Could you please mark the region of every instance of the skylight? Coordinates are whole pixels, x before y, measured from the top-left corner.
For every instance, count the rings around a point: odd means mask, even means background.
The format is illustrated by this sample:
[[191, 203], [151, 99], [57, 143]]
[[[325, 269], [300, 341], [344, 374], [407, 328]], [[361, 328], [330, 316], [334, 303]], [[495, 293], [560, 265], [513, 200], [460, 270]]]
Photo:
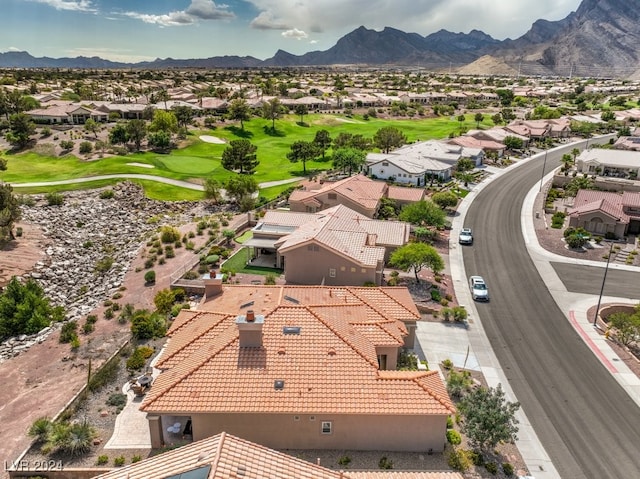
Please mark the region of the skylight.
[[299, 335], [301, 330], [302, 329], [298, 326], [287, 326], [283, 327], [283, 334], [288, 335]]
[[291, 302], [295, 304], [299, 304], [300, 301], [295, 298], [286, 295], [285, 294], [284, 299]]
[[211, 470], [211, 466], [210, 464], [199, 468], [184, 472], [174, 475], [165, 477], [164, 479], [207, 479]]

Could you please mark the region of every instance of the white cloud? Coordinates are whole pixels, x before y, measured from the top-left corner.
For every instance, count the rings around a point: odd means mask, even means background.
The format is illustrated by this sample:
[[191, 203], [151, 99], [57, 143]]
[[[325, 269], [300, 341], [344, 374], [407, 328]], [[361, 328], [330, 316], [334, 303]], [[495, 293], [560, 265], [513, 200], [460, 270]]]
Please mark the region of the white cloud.
[[92, 0], [30, 0], [30, 1], [48, 5], [58, 10], [80, 11], [87, 12], [95, 12], [97, 11], [93, 4]]
[[281, 21], [277, 20], [271, 12], [263, 11], [256, 18], [251, 21], [250, 26], [253, 28], [261, 30], [286, 30], [291, 28], [291, 26]]
[[144, 23], [155, 24], [165, 27], [170, 26], [179, 26], [190, 25], [196, 23], [200, 20], [214, 20], [235, 18], [235, 14], [228, 10], [228, 5], [223, 5], [217, 6], [213, 0], [192, 0], [188, 8], [182, 11], [175, 11], [165, 14], [151, 14], [129, 11], [123, 13], [125, 16], [143, 21]]
[[253, 21], [260, 25], [265, 17], [278, 19], [278, 23], [284, 25], [296, 25], [299, 29], [310, 32], [327, 32], [333, 36], [346, 33], [361, 25], [378, 30], [388, 26], [411, 32], [427, 35], [442, 29], [467, 33], [471, 30], [478, 29], [498, 39], [507, 37], [516, 38], [524, 34], [537, 19], [558, 20], [565, 17], [570, 11], [577, 9], [581, 0], [396, 0], [248, 0], [260, 13]]
[[288, 30], [281, 33], [282, 36], [286, 38], [294, 38], [298, 40], [305, 38], [309, 37], [308, 36], [305, 32], [296, 28], [295, 28]]

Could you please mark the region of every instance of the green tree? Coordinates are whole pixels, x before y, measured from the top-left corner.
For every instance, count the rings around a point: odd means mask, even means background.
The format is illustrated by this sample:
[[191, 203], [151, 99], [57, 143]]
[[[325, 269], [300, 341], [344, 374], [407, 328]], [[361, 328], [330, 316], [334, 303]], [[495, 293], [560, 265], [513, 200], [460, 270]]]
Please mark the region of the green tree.
[[474, 115], [474, 120], [476, 123], [476, 127], [479, 128], [479, 124], [484, 120], [484, 115], [481, 113], [479, 112]]
[[35, 132], [35, 124], [29, 116], [23, 113], [15, 113], [10, 116], [9, 121], [9, 131], [6, 135], [6, 139], [10, 144], [15, 145], [19, 148], [22, 148], [29, 144], [31, 135]]
[[235, 175], [226, 180], [225, 187], [228, 197], [235, 199], [236, 203], [241, 203], [245, 198], [249, 197], [258, 191], [258, 183], [252, 176], [242, 175]]
[[571, 197], [575, 197], [578, 191], [582, 189], [596, 189], [594, 180], [588, 177], [582, 176], [576, 176], [564, 187], [566, 195]]
[[171, 146], [171, 136], [169, 132], [163, 131], [157, 131], [149, 133], [148, 138], [148, 144], [152, 147], [158, 150], [163, 151], [168, 150]]
[[444, 209], [456, 206], [458, 202], [458, 198], [456, 194], [451, 191], [444, 191], [442, 192], [437, 192], [432, 195], [431, 200], [441, 208]]
[[333, 164], [334, 168], [339, 169], [351, 175], [353, 171], [359, 171], [366, 162], [366, 152], [356, 148], [350, 147], [345, 148], [339, 148], [333, 152]]
[[371, 149], [372, 144], [372, 140], [364, 137], [361, 134], [355, 135], [348, 133], [341, 132], [333, 141], [333, 149], [346, 148], [356, 148], [365, 151]]
[[503, 89], [499, 89], [495, 91], [498, 96], [499, 96], [501, 105], [504, 107], [510, 107], [514, 99], [514, 94], [512, 90]]
[[221, 164], [224, 168], [231, 171], [239, 170], [239, 173], [244, 174], [253, 174], [259, 163], [256, 153], [258, 147], [254, 145], [247, 139], [239, 139], [237, 140], [232, 140], [227, 148], [223, 151]]
[[129, 137], [127, 127], [125, 122], [118, 122], [111, 130], [109, 133], [109, 141], [113, 144], [125, 144], [129, 141]]
[[154, 110], [152, 120], [149, 126], [149, 131], [154, 132], [164, 132], [170, 134], [176, 133], [178, 130], [178, 121], [176, 115], [173, 111], [159, 110]]
[[134, 338], [140, 340], [157, 338], [165, 336], [166, 331], [166, 321], [164, 317], [157, 313], [152, 313], [144, 309], [134, 311], [134, 312], [131, 318], [131, 333]]
[[462, 172], [469, 171], [474, 169], [476, 165], [474, 161], [469, 158], [461, 158], [456, 162], [456, 166], [455, 168], [457, 172]]
[[221, 184], [214, 178], [205, 178], [204, 195], [206, 199], [212, 200], [213, 204], [218, 204], [222, 201]]
[[293, 163], [297, 163], [300, 160], [303, 164], [303, 174], [307, 175], [306, 174], [306, 162], [312, 160], [317, 157], [319, 152], [316, 146], [313, 142], [309, 142], [300, 140], [296, 141], [291, 145], [290, 150], [287, 154], [287, 158]]
[[563, 154], [560, 161], [563, 165], [563, 171], [569, 170], [574, 161], [571, 155], [569, 154]]
[[45, 295], [41, 286], [32, 279], [22, 283], [14, 276], [0, 294], [0, 341], [8, 337], [21, 334], [34, 334], [50, 324], [64, 319], [64, 310], [61, 306], [56, 307], [52, 306], [49, 299]]
[[503, 141], [504, 145], [508, 148], [507, 149], [513, 150], [520, 149], [523, 147], [523, 141], [521, 138], [512, 136], [506, 136]]
[[380, 200], [376, 217], [380, 219], [388, 219], [397, 217], [400, 209], [396, 201], [392, 198], [382, 197]]
[[374, 134], [373, 141], [376, 147], [385, 153], [389, 153], [390, 150], [394, 149], [406, 144], [407, 140], [406, 136], [398, 129], [394, 127], [389, 126], [381, 128]]
[[2, 182], [0, 180], [0, 241], [8, 238], [11, 240], [15, 239], [13, 232], [13, 227], [16, 222], [20, 220], [21, 216], [20, 206], [17, 199], [13, 193], [13, 189], [11, 184]]
[[459, 408], [464, 418], [461, 429], [467, 436], [472, 446], [484, 452], [491, 451], [501, 442], [513, 443], [517, 438], [518, 422], [514, 415], [520, 407], [519, 402], [512, 403], [507, 401], [500, 385], [496, 388], [488, 388], [480, 387], [468, 393], [460, 403]]
[[313, 142], [318, 148], [322, 155], [322, 159], [324, 160], [326, 151], [331, 145], [332, 142], [329, 131], [322, 129], [324, 130], [318, 130], [315, 135]]
[[263, 116], [264, 118], [272, 121], [272, 125], [271, 130], [275, 132], [275, 121], [281, 117], [283, 111], [283, 107], [278, 98], [275, 97], [268, 101], [263, 104]]
[[88, 132], [93, 134], [96, 139], [97, 139], [97, 135], [100, 130], [100, 126], [94, 119], [90, 118], [85, 121], [83, 129]]
[[147, 128], [146, 124], [144, 120], [137, 119], [133, 119], [128, 121], [126, 127], [129, 140], [133, 141], [137, 152], [140, 150], [142, 141], [144, 140], [147, 134]]
[[491, 118], [494, 125], [498, 125], [502, 124], [503, 120], [503, 118], [501, 114], [499, 113], [493, 114]]
[[241, 130], [244, 130], [244, 121], [250, 120], [251, 116], [251, 109], [246, 100], [242, 98], [237, 98], [232, 100], [229, 106], [228, 111], [228, 118], [233, 120], [240, 121]]
[[194, 111], [191, 107], [184, 105], [178, 105], [171, 108], [172, 112], [176, 118], [178, 127], [181, 128], [186, 129], [191, 123], [194, 116]]
[[300, 122], [303, 126], [304, 124], [303, 117], [308, 114], [308, 108], [306, 104], [297, 104], [294, 109], [295, 113], [295, 114], [300, 116]]
[[462, 132], [464, 124], [464, 123], [466, 119], [464, 114], [460, 114], [457, 118], [458, 121], [460, 125], [460, 131]]
[[429, 200], [423, 200], [405, 206], [401, 211], [398, 218], [402, 221], [406, 221], [415, 225], [427, 226], [444, 227], [446, 218], [445, 212], [433, 202]]
[[611, 122], [615, 120], [615, 113], [612, 111], [608, 110], [601, 112], [601, 120], [607, 122]]
[[444, 269], [444, 262], [434, 247], [424, 243], [411, 243], [397, 249], [391, 254], [389, 263], [393, 266], [406, 271], [413, 269], [417, 282], [419, 282], [418, 273], [425, 267], [431, 269], [434, 273], [438, 273]]

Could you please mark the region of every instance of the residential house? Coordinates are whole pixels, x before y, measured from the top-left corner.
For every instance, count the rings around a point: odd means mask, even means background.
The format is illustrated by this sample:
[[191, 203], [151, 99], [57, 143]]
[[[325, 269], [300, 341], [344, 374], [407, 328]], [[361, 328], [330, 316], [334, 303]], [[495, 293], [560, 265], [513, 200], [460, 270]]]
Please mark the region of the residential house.
[[400, 209], [406, 205], [415, 203], [424, 200], [426, 196], [424, 188], [412, 188], [402, 187], [394, 185], [389, 185], [387, 192], [387, 197], [395, 201], [395, 202]]
[[640, 192], [627, 192], [619, 193], [591, 190], [579, 190], [574, 202], [574, 208], [569, 211], [569, 225], [576, 228], [581, 227], [590, 232], [599, 235], [612, 234], [617, 238], [621, 238], [630, 234], [640, 234]]
[[497, 143], [504, 144], [507, 137], [512, 137], [519, 138], [523, 144], [523, 148], [527, 148], [530, 140], [528, 136], [519, 134], [501, 127], [494, 127], [486, 130], [470, 130], [463, 136], [468, 137], [472, 137], [478, 140], [495, 142]]
[[224, 432], [211, 437], [155, 455], [138, 462], [97, 475], [93, 479], [228, 479], [232, 478], [251, 479], [277, 478], [298, 479], [464, 479], [460, 473], [451, 471], [444, 472], [414, 471], [405, 475], [399, 471], [338, 471], [283, 453]]
[[265, 215], [253, 229], [253, 237], [244, 244], [252, 250], [248, 257], [264, 265], [264, 256], [273, 257], [274, 266], [284, 269], [284, 275], [288, 284], [360, 285], [367, 283], [381, 285], [384, 265], [393, 251], [409, 241], [410, 225], [404, 222], [373, 220], [341, 205], [314, 214], [273, 210], [267, 211]]
[[498, 157], [502, 157], [506, 148], [505, 144], [491, 140], [479, 139], [472, 136], [463, 135], [452, 138], [447, 143], [454, 145], [461, 146], [466, 148], [481, 149], [485, 152], [492, 152]]
[[205, 280], [206, 293], [197, 310], [183, 310], [173, 322], [168, 334], [169, 339], [156, 364], [161, 371], [139, 409], [147, 413], [153, 448], [172, 442], [172, 434], [188, 424], [193, 440], [197, 441], [225, 432], [275, 449], [348, 449], [352, 450], [443, 451], [447, 417], [456, 411], [438, 371], [395, 371], [397, 355], [404, 345], [408, 330], [403, 321], [416, 322], [419, 314], [406, 288], [370, 288], [222, 285], [219, 279]]
[[599, 175], [607, 177], [637, 179], [640, 172], [640, 152], [624, 150], [612, 149], [593, 148], [584, 150], [576, 157], [576, 168], [579, 173], [583, 173]]
[[33, 109], [25, 112], [35, 123], [60, 124], [84, 124], [90, 118], [98, 122], [104, 122], [108, 120], [108, 115], [103, 112], [75, 103], [64, 102], [60, 104], [52, 104], [44, 108]]
[[289, 204], [291, 211], [314, 213], [341, 204], [369, 218], [373, 218], [377, 211], [380, 200], [386, 193], [388, 186], [383, 182], [376, 182], [359, 173], [359, 175], [348, 177], [336, 182], [324, 182], [319, 189], [310, 189], [294, 190], [289, 198]]
[[407, 145], [387, 153], [369, 153], [366, 160], [367, 168], [367, 173], [374, 177], [417, 186], [424, 186], [430, 178], [438, 178], [442, 180], [447, 180], [451, 177], [457, 161], [462, 158], [472, 159], [477, 167], [483, 163], [484, 152], [477, 148], [468, 148], [457, 145], [452, 145], [444, 141], [430, 140]]
[[620, 136], [616, 141], [613, 146], [614, 149], [623, 150], [640, 151], [640, 136]]

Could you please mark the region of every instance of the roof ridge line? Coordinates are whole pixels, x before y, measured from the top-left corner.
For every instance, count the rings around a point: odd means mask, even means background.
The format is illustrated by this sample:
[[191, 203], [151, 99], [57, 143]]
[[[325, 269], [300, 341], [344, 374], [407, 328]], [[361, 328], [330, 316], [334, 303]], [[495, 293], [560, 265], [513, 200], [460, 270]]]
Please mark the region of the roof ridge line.
[[418, 377], [412, 378], [413, 383], [414, 382], [421, 388], [442, 405], [453, 413], [455, 413], [456, 410], [450, 397], [448, 402], [439, 394], [433, 391], [425, 385], [420, 382], [419, 379], [429, 377], [435, 375], [439, 376], [439, 374], [435, 369], [430, 371], [425, 371], [425, 374]]
[[222, 449], [224, 445], [226, 437], [226, 431], [221, 431], [219, 441], [214, 459], [211, 462], [212, 467], [211, 471], [216, 475], [218, 465], [220, 461], [222, 454]]

